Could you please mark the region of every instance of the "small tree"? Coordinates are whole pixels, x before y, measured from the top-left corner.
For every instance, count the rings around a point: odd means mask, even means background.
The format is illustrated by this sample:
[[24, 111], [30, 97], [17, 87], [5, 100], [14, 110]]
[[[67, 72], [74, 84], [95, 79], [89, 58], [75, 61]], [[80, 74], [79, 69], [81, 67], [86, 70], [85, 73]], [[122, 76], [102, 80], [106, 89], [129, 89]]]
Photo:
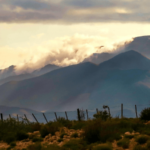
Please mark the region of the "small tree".
[[142, 120], [146, 120], [144, 121], [149, 120], [150, 120], [150, 107], [148, 108], [146, 108], [142, 110], [140, 114], [140, 119]]
[[99, 112], [95, 114], [92, 116], [96, 119], [101, 118], [102, 120], [106, 120], [110, 117], [107, 111], [105, 110], [103, 111], [97, 111]]

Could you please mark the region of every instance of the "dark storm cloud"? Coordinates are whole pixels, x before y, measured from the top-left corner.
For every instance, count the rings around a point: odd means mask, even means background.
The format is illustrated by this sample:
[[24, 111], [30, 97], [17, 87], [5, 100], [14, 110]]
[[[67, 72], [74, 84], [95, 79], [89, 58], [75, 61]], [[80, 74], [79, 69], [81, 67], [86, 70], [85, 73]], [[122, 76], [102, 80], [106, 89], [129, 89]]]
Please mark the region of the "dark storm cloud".
[[46, 22], [65, 23], [69, 23], [92, 22], [111, 22], [115, 21], [120, 22], [149, 22], [150, 20], [150, 11], [149, 7], [150, 5], [150, 1], [146, 0], [141, 1], [129, 0], [121, 0], [123, 1], [115, 0], [57, 0], [53, 1], [47, 0], [0, 0], [0, 22]]

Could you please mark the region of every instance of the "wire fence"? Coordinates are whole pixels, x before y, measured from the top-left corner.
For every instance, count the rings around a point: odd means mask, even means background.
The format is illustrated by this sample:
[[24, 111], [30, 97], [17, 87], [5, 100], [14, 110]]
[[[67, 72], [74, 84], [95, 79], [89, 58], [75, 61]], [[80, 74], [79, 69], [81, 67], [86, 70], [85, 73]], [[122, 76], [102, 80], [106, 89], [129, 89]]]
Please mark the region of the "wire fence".
[[[5, 120], [9, 118], [14, 118], [20, 121], [24, 118], [26, 118], [31, 122], [36, 122], [45, 123], [51, 121], [57, 120], [57, 118], [62, 117], [71, 120], [78, 120], [78, 115], [77, 110], [73, 110], [75, 111], [70, 111], [52, 112], [33, 112], [35, 113], [29, 112], [19, 112], [19, 114], [14, 111], [12, 112], [1, 112], [1, 120]], [[112, 117], [117, 117], [121, 118], [122, 116], [128, 118], [135, 118], [140, 116], [141, 111], [145, 108], [149, 107], [150, 105], [150, 104], [132, 105], [128, 104], [123, 106], [123, 103], [121, 108], [121, 105], [109, 106], [110, 110], [110, 113]], [[100, 108], [89, 109], [85, 109], [79, 108], [84, 112], [85, 116], [85, 120], [89, 119], [93, 119], [93, 115], [97, 113], [97, 109], [98, 111], [102, 111], [104, 110], [103, 106]]]

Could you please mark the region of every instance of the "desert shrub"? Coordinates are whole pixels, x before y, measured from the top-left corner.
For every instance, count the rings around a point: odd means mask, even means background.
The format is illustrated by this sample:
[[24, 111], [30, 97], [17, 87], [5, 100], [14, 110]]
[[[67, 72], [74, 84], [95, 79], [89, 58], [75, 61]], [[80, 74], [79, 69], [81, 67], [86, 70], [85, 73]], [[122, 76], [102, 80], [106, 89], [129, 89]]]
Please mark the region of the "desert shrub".
[[65, 133], [61, 133], [60, 138], [61, 138], [65, 137], [63, 136], [68, 134]]
[[12, 119], [8, 119], [3, 121], [4, 122], [0, 121], [0, 140], [2, 140], [6, 142], [6, 141], [10, 143], [18, 139], [16, 137], [17, 132], [20, 132], [21, 130], [26, 133], [30, 132], [32, 131], [31, 126], [31, 124], [27, 124], [26, 121], [23, 120], [19, 122], [17, 121], [13, 118]]
[[37, 123], [33, 123], [31, 126], [31, 128], [32, 132], [36, 131], [40, 131], [41, 127], [41, 124]]
[[61, 142], [64, 140], [61, 138], [56, 141]]
[[42, 126], [40, 132], [42, 138], [43, 136], [43, 138], [47, 135], [49, 134], [54, 135], [55, 135], [55, 132], [59, 131], [60, 124], [56, 122], [50, 122], [47, 124]]
[[100, 145], [95, 147], [91, 150], [112, 150], [112, 146], [109, 144], [102, 144]]
[[84, 140], [88, 142], [88, 143], [92, 143], [100, 141], [101, 142], [112, 141], [116, 139], [117, 139], [117, 140], [121, 138], [120, 135], [119, 130], [117, 128], [117, 124], [116, 126], [115, 122], [108, 121], [104, 121], [97, 119], [99, 120], [92, 121], [87, 124], [85, 128], [83, 128], [83, 132], [84, 130], [82, 137], [83, 135]]
[[29, 145], [27, 148], [27, 150], [42, 150], [42, 146], [41, 143], [34, 143], [36, 144]]
[[146, 147], [142, 147], [141, 145], [135, 145], [133, 149], [134, 150], [148, 150]]
[[107, 111], [105, 110], [103, 111], [99, 111], [95, 114], [92, 116], [96, 119], [102, 118], [100, 119], [104, 120], [107, 120], [109, 117], [110, 119], [110, 117]]
[[117, 143], [117, 145], [124, 148], [125, 149], [129, 147], [129, 141], [130, 143], [129, 139], [124, 138], [124, 139], [119, 140]]
[[42, 150], [61, 150], [63, 149], [58, 146], [54, 144], [50, 144], [52, 145], [49, 145], [45, 147], [43, 146]]
[[123, 137], [131, 139], [135, 136], [133, 135], [126, 135]]
[[148, 108], [146, 108], [142, 110], [140, 114], [140, 119], [142, 120], [146, 120], [144, 121], [149, 120], [150, 120], [150, 107]]
[[74, 130], [82, 129], [85, 125], [86, 127], [87, 122], [83, 121], [74, 121], [72, 125], [71, 129], [76, 129]]
[[16, 142], [11, 142], [10, 145], [11, 147], [15, 147], [16, 146]]
[[39, 137], [34, 137], [32, 140], [32, 142], [39, 142], [43, 141], [43, 139]]
[[86, 150], [86, 146], [88, 146], [85, 144], [87, 143], [82, 140], [77, 140], [73, 139], [69, 141], [62, 146], [62, 149], [65, 150]]
[[140, 144], [145, 144], [147, 142], [148, 138], [146, 135], [141, 135], [136, 138], [136, 142], [138, 142]]
[[73, 133], [71, 136], [71, 137], [76, 138], [78, 137], [78, 133]]
[[148, 141], [146, 145], [147, 148], [150, 149], [150, 141]]
[[71, 121], [66, 119], [63, 117], [58, 117], [57, 122], [58, 122], [63, 126], [69, 128], [72, 126], [72, 122]]
[[26, 139], [29, 137], [27, 133], [25, 131], [21, 130], [22, 131], [18, 131], [16, 134], [16, 140], [20, 140], [18, 141]]
[[6, 143], [10, 144], [10, 143], [15, 141], [16, 140], [15, 135], [10, 134], [10, 135], [5, 136], [5, 138], [3, 139]]

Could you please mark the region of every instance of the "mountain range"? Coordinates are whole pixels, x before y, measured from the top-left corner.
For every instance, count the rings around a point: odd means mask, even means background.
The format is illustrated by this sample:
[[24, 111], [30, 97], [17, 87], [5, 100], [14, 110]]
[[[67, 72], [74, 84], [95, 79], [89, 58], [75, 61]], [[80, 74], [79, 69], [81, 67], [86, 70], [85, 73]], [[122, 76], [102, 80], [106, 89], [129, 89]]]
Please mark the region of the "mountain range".
[[[124, 106], [129, 105], [132, 107], [127, 107], [129, 111], [134, 111], [134, 105], [147, 104], [149, 103], [150, 91], [150, 60], [144, 56], [133, 50], [131, 50], [120, 54], [98, 65], [88, 62], [78, 64], [65, 67], [52, 71], [40, 76], [25, 80], [21, 81], [12, 81], [4, 84], [0, 86], [0, 104], [13, 107], [23, 107], [40, 111], [70, 111], [75, 110], [78, 108], [89, 109], [98, 108], [102, 108], [103, 105], [109, 105], [112, 111], [117, 111], [120, 107], [121, 102]], [[117, 109], [113, 109], [114, 105], [118, 106]]]
[[12, 81], [19, 81], [31, 78], [42, 75], [46, 73], [54, 70], [57, 69], [61, 68], [62, 67], [51, 64], [49, 64], [37, 70], [32, 71], [34, 72], [28, 73], [24, 72], [18, 75], [16, 74], [15, 67], [17, 66], [11, 66], [5, 69], [1, 70], [0, 71], [0, 85], [1, 85], [7, 82]]

